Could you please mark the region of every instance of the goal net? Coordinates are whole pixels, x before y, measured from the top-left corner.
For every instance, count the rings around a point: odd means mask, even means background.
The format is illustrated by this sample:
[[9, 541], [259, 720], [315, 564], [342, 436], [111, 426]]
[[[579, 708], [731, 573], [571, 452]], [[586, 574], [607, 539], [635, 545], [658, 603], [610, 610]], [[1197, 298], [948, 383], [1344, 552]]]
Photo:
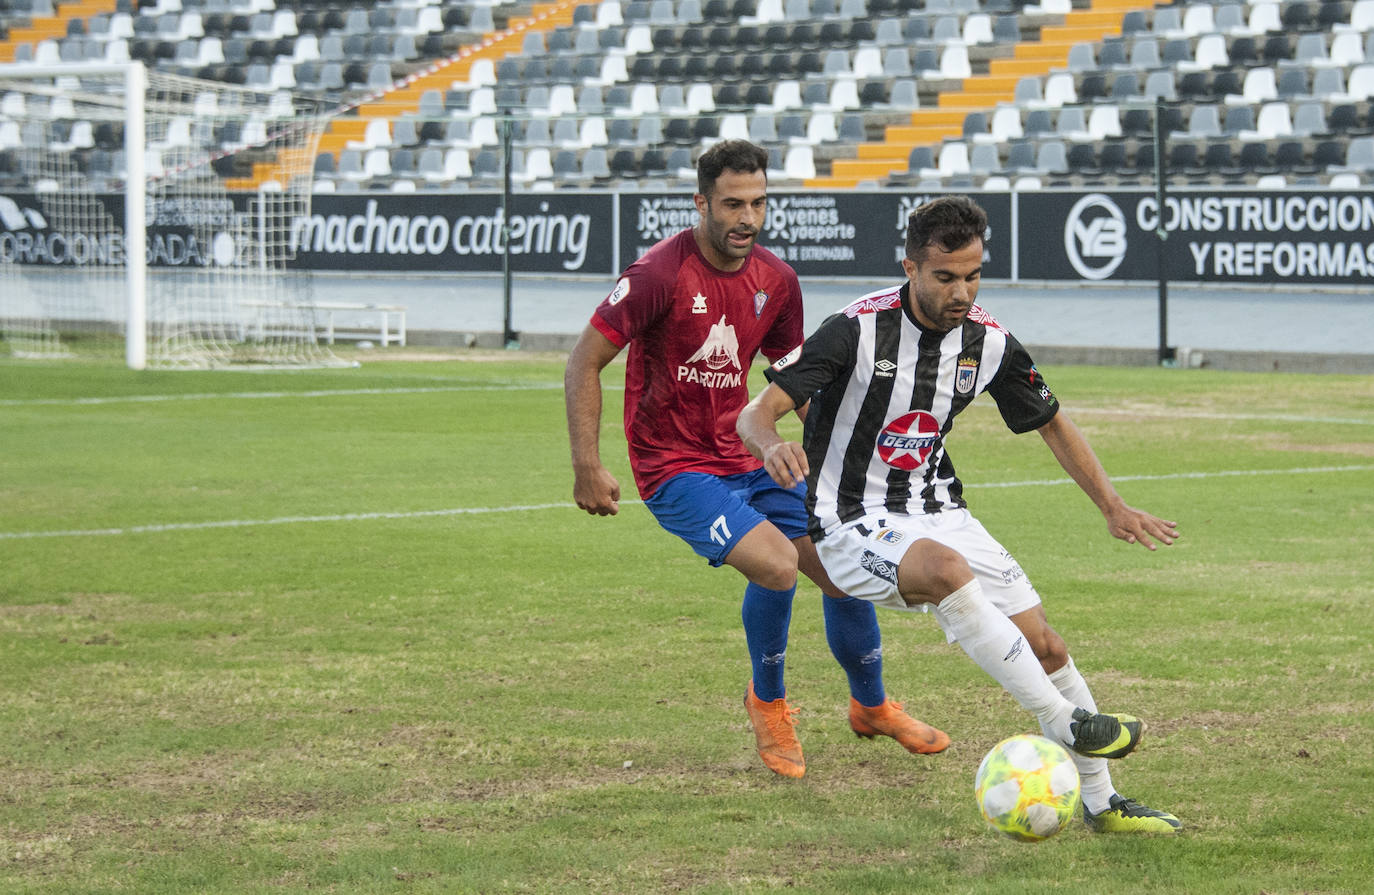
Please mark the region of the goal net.
[[262, 364], [315, 367], [340, 363], [316, 335], [313, 289], [309, 273], [289, 270], [292, 220], [309, 214], [311, 170], [322, 120], [314, 101], [283, 91], [260, 90], [145, 70], [141, 64], [77, 65], [0, 65], [0, 355], [58, 357], [70, 355], [72, 346], [120, 337], [129, 367], [209, 367]]

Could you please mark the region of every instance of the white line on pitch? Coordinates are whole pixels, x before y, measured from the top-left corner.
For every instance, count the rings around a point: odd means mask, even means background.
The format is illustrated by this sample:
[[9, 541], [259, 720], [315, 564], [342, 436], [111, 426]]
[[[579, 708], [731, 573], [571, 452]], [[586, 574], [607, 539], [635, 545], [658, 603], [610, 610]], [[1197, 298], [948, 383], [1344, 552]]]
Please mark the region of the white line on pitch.
[[338, 389], [300, 391], [270, 391], [119, 396], [33, 399], [0, 399], [0, 406], [78, 406], [129, 403], [150, 403], [228, 399], [255, 399], [310, 398], [344, 396], [393, 395], [491, 391], [551, 390], [562, 388], [562, 383], [498, 384], [421, 387]]
[[1222, 420], [1231, 421], [1294, 422], [1306, 423], [1374, 425], [1374, 418], [1359, 418], [1312, 416], [1285, 414], [1263, 414], [1221, 413], [1198, 411], [1184, 411], [1161, 408], [1144, 409], [1112, 408], [1068, 407], [1069, 412], [1074, 416], [1086, 414]]
[[[446, 517], [575, 508], [575, 504], [563, 502], [497, 507], [475, 507], [409, 511], [361, 513], [309, 516], [291, 516], [252, 520], [227, 520], [203, 522], [157, 524], [100, 529], [14, 532], [0, 532], [0, 540], [121, 535], [295, 524]], [[1255, 470], [1237, 470], [1149, 475], [1125, 475], [1112, 477], [1113, 482], [1175, 480], [1251, 476], [1316, 474], [1374, 470], [1374, 464]], [[1049, 486], [1073, 484], [1070, 478], [980, 484], [969, 487], [998, 488]], [[637, 500], [621, 500], [620, 505], [627, 506], [642, 503]]]
[[[1257, 476], [1314, 474], [1374, 470], [1374, 464], [1253, 470], [1228, 470], [1209, 472], [1188, 472], [1167, 474], [1115, 475], [1110, 476], [1111, 482], [1154, 481]], [[1073, 479], [1060, 478], [1056, 479], [993, 483], [978, 483], [966, 486], [972, 488], [1003, 488], [1073, 484]]]
[[[265, 391], [179, 394], [157, 394], [64, 398], [0, 399], [0, 407], [45, 406], [92, 406], [127, 403], [159, 403], [223, 399], [242, 400], [431, 394], [462, 392], [529, 391], [557, 390], [562, 388], [562, 382], [542, 383], [495, 383], [491, 384], [419, 387], [328, 389], [301, 391]], [[1070, 408], [1073, 415], [1109, 415], [1221, 420], [1331, 424], [1374, 425], [1374, 418], [1331, 417], [1288, 414], [1259, 414], [1221, 413], [1154, 408], [1098, 408], [1079, 406]], [[607, 391], [623, 390], [623, 385], [607, 384], [602, 387]]]

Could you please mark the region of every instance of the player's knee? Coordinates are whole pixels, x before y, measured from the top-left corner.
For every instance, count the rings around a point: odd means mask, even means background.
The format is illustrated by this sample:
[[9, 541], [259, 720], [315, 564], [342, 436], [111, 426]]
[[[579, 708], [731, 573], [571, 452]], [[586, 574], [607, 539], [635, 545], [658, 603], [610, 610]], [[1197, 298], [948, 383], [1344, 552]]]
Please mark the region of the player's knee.
[[974, 576], [967, 562], [960, 553], [940, 543], [925, 538], [916, 542], [902, 559], [899, 584], [903, 598], [910, 604], [922, 602], [939, 603], [943, 598], [971, 581]]
[[749, 576], [750, 580], [756, 584], [771, 590], [782, 591], [790, 589], [796, 585], [797, 575], [795, 568], [789, 569], [781, 566], [760, 569], [754, 574]]
[[785, 548], [781, 547], [756, 560], [746, 576], [755, 583], [772, 590], [786, 590], [795, 586], [797, 581], [797, 552], [789, 542]]
[[934, 544], [923, 562], [930, 583], [929, 588], [933, 593], [944, 596], [964, 586], [973, 578], [973, 574], [964, 557], [956, 551], [943, 545]]

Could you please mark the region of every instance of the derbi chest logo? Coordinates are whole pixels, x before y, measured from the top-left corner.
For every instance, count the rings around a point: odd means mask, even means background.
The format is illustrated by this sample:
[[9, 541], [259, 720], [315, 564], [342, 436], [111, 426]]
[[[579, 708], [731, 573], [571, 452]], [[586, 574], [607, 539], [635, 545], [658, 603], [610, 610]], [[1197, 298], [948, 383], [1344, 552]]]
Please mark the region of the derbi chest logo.
[[900, 415], [887, 423], [879, 434], [877, 442], [877, 451], [881, 460], [889, 466], [906, 471], [914, 471], [924, 465], [940, 437], [939, 422], [932, 414], [922, 409]]

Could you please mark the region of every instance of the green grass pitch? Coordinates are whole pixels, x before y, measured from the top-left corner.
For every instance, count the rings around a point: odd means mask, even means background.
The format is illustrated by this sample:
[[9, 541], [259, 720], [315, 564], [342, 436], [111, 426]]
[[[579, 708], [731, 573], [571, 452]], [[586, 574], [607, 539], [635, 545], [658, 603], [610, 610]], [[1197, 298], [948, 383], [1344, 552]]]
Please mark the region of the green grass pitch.
[[620, 516], [592, 519], [572, 507], [558, 355], [462, 354], [426, 361], [367, 360], [359, 369], [296, 373], [129, 373], [110, 362], [0, 363], [0, 890], [9, 893], [548, 893], [763, 892], [1368, 893], [1374, 774], [1374, 378], [1054, 367], [1044, 372], [1130, 502], [1180, 522], [1181, 542], [1155, 554], [1117, 542], [1035, 435], [1011, 436], [986, 397], [962, 416], [950, 443], [973, 510], [1026, 568], [1104, 708], [1135, 712], [1151, 724], [1140, 752], [1114, 766], [1121, 792], [1179, 815], [1187, 828], [1171, 840], [1092, 836], [1080, 824], [1036, 846], [1000, 839], [981, 822], [973, 797], [973, 771], [991, 744], [1035, 724], [924, 617], [882, 611], [888, 692], [955, 739], [947, 754], [912, 757], [890, 741], [858, 741], [846, 727], [844, 678], [825, 647], [818, 591], [803, 583], [795, 604], [787, 678], [809, 767], [803, 781], [778, 780], [758, 762], [740, 702], [748, 671], [739, 619], [740, 577], [700, 562], [635, 503], [619, 422], [620, 390], [607, 388], [602, 452], [626, 489]]

